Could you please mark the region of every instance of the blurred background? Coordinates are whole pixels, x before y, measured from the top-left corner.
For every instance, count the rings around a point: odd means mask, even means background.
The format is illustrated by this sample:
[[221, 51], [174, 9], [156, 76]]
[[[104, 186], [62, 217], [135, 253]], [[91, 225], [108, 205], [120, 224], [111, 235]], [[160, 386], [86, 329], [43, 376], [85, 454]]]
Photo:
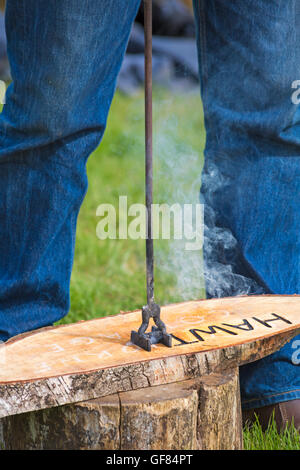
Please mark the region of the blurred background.
[[[173, 0], [153, 0], [153, 82], [174, 91], [198, 89], [198, 66], [195, 39], [195, 27], [191, 1]], [[126, 93], [133, 93], [139, 85], [143, 84], [144, 74], [144, 44], [143, 21], [144, 15], [142, 3], [133, 28], [118, 82], [119, 89]]]

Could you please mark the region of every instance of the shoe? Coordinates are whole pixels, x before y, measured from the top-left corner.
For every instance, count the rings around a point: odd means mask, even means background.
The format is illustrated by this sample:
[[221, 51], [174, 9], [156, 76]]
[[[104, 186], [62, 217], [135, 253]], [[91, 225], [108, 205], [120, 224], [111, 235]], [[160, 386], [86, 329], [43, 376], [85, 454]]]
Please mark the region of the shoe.
[[272, 416], [274, 412], [274, 421], [278, 430], [278, 431], [282, 431], [286, 426], [286, 424], [294, 424], [295, 428], [300, 432], [300, 399], [298, 399], [289, 401], [277, 403], [278, 404], [247, 410], [242, 410], [243, 420], [243, 425], [247, 424], [245, 423], [251, 424], [255, 422], [257, 417], [261, 426], [264, 432], [268, 427], [269, 422], [272, 420]]

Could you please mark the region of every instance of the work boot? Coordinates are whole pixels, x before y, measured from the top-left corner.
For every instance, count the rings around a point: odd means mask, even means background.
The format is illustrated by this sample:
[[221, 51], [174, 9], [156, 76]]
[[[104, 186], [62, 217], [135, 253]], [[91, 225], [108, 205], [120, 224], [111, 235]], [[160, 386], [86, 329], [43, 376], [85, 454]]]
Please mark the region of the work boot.
[[295, 428], [300, 432], [300, 399], [277, 403], [276, 405], [271, 405], [259, 408], [248, 410], [243, 410], [243, 425], [247, 424], [245, 423], [251, 424], [255, 422], [257, 416], [263, 431], [267, 429], [269, 423], [272, 419], [273, 412], [274, 414], [274, 421], [279, 432], [283, 430], [286, 426], [286, 424], [294, 424]]

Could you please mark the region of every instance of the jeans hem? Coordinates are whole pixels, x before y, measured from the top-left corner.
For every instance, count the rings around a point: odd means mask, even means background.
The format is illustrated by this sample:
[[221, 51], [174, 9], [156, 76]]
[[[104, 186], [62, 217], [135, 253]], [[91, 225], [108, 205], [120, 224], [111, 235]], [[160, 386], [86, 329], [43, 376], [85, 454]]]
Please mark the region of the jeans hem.
[[256, 408], [260, 408], [265, 406], [274, 405], [278, 403], [283, 402], [300, 399], [300, 388], [295, 390], [282, 392], [277, 394], [273, 394], [265, 397], [254, 399], [243, 401], [242, 399], [242, 410], [248, 410]]

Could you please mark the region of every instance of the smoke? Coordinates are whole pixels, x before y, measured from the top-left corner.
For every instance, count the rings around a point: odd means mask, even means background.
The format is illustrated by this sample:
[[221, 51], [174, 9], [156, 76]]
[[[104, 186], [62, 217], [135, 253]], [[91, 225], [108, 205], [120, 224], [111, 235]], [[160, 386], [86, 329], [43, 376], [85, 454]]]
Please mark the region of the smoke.
[[216, 165], [211, 162], [205, 165], [205, 169], [202, 174], [202, 183], [201, 198], [204, 205], [205, 220], [204, 231], [204, 256], [203, 273], [206, 283], [206, 291], [208, 297], [221, 297], [264, 293], [265, 291], [254, 279], [238, 273], [239, 270], [247, 269], [236, 239], [228, 228], [218, 226], [216, 214], [213, 208], [213, 203], [216, 192], [221, 190], [226, 194], [226, 188], [232, 181], [224, 176]]
[[[253, 279], [240, 274], [235, 271], [240, 258], [240, 254], [237, 241], [229, 229], [217, 225], [216, 216], [212, 203], [216, 192], [221, 189], [225, 191], [230, 182], [214, 164], [205, 165], [205, 171], [202, 175], [201, 148], [196, 151], [190, 146], [182, 143], [182, 139], [178, 138], [179, 124], [177, 118], [173, 116], [166, 119], [160, 119], [156, 127], [154, 155], [158, 169], [154, 178], [156, 199], [170, 204], [179, 203], [182, 207], [186, 204], [203, 204], [205, 217], [202, 225], [197, 229], [202, 231], [203, 249], [192, 251], [186, 250], [186, 240], [168, 240], [168, 248], [160, 243], [156, 244], [156, 264], [162, 274], [168, 274], [175, 277], [175, 301], [193, 300], [205, 297], [205, 290], [207, 297], [221, 297], [263, 293], [264, 289]], [[191, 222], [195, 230], [195, 216]], [[200, 187], [202, 183], [202, 188], [200, 200]]]
[[[155, 197], [160, 203], [164, 202], [170, 205], [178, 203], [184, 212], [184, 204], [193, 204], [193, 209], [196, 204], [200, 204], [199, 193], [202, 166], [199, 154], [192, 147], [185, 143], [178, 137], [179, 131], [179, 123], [175, 116], [160, 119], [157, 125], [154, 142], [154, 152], [156, 169], [154, 181], [154, 186]], [[174, 295], [172, 300], [176, 301], [198, 299], [204, 297], [204, 285], [202, 252], [201, 248], [196, 250], [186, 250], [187, 241], [184, 237], [179, 240], [171, 238], [167, 243], [157, 242], [155, 250], [156, 264], [162, 275], [166, 274], [175, 277]], [[191, 220], [183, 219], [184, 224], [183, 233], [195, 232], [196, 228], [201, 231], [200, 237], [203, 241], [203, 225], [196, 227], [196, 211], [193, 210]], [[169, 103], [164, 103], [165, 107]]]

